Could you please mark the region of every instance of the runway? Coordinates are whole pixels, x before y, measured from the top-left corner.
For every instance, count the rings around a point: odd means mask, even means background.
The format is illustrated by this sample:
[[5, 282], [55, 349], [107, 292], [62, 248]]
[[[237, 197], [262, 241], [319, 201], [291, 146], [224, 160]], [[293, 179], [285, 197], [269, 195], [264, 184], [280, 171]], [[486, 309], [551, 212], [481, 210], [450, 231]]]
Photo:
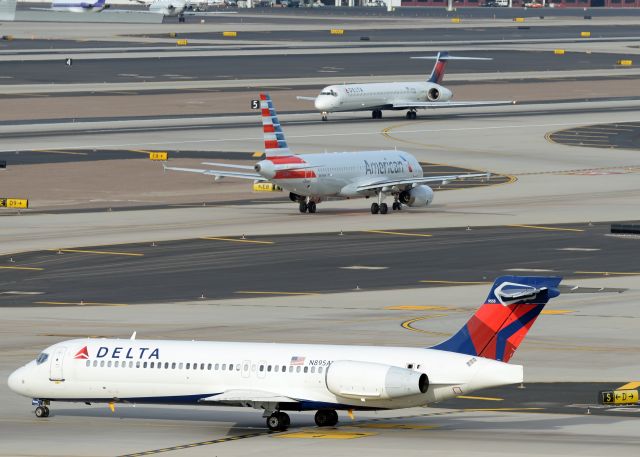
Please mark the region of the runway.
[[582, 225], [540, 226], [517, 225], [491, 228], [396, 231], [385, 230], [262, 237], [205, 237], [177, 242], [73, 248], [0, 257], [0, 269], [4, 269], [0, 283], [0, 306], [104, 306], [125, 304], [192, 301], [198, 298], [217, 299], [246, 296], [293, 295], [336, 293], [357, 290], [378, 290], [463, 284], [485, 283], [502, 274], [550, 274], [573, 278], [640, 275], [640, 259], [628, 258], [629, 240], [610, 236], [608, 224]]
[[[141, 81], [204, 80], [227, 79], [288, 78], [314, 77], [322, 74], [333, 79], [352, 76], [397, 74], [401, 70], [422, 68], [425, 75], [431, 71], [432, 63], [420, 61], [411, 61], [411, 57], [425, 54], [413, 52], [399, 52], [384, 55], [386, 65], [382, 67], [378, 63], [382, 57], [376, 53], [364, 52], [356, 54], [324, 54], [320, 53], [306, 54], [252, 56], [249, 65], [245, 56], [221, 56], [213, 58], [179, 57], [173, 56], [166, 59], [152, 57], [141, 59], [114, 59], [86, 60], [76, 59], [72, 67], [65, 66], [64, 60], [14, 62], [10, 65], [2, 64], [3, 84], [42, 84], [107, 83]], [[452, 63], [449, 69], [456, 72], [496, 72], [516, 67], [521, 71], [542, 71], [575, 70], [613, 67], [617, 61], [627, 56], [616, 54], [596, 54], [568, 53], [560, 58], [549, 52], [496, 51], [491, 53], [483, 52], [464, 52], [472, 57], [492, 57], [493, 61], [463, 61]]]

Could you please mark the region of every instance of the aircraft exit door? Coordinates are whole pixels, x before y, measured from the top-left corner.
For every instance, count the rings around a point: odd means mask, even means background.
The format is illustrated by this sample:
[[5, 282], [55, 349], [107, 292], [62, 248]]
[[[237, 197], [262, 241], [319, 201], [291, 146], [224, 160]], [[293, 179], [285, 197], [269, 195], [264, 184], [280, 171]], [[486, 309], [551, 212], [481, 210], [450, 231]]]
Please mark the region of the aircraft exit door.
[[54, 352], [51, 358], [50, 371], [50, 381], [64, 381], [63, 368], [64, 357], [66, 352], [66, 347], [58, 347]]

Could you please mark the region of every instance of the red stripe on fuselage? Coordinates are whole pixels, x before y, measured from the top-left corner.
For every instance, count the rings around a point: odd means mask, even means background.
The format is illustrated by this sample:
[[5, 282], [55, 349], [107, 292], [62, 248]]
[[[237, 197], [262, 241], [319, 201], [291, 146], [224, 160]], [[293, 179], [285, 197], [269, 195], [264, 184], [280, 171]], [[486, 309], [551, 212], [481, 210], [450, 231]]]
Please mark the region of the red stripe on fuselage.
[[314, 171], [308, 170], [286, 170], [284, 171], [279, 171], [274, 174], [273, 180], [296, 179], [308, 179], [317, 177]]
[[[277, 156], [267, 157], [267, 159], [271, 161], [274, 165], [291, 164], [301, 164], [306, 163], [304, 160], [297, 156], [290, 155], [288, 156]], [[278, 148], [277, 144], [274, 148]]]

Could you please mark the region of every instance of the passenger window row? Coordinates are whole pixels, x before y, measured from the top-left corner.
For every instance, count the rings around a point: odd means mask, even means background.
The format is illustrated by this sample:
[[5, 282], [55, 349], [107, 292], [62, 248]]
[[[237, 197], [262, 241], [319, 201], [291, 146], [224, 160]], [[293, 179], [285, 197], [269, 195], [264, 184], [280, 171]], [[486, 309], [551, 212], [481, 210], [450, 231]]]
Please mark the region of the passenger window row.
[[[141, 361], [124, 361], [86, 360], [86, 367], [143, 368], [158, 369], [216, 371], [241, 371], [241, 364], [200, 363], [196, 363]], [[252, 364], [250, 368], [252, 372], [271, 372], [292, 373], [295, 371], [297, 373], [323, 373], [323, 367], [307, 366], [296, 366], [276, 365]], [[249, 365], [245, 363], [244, 368], [245, 372], [249, 371]]]

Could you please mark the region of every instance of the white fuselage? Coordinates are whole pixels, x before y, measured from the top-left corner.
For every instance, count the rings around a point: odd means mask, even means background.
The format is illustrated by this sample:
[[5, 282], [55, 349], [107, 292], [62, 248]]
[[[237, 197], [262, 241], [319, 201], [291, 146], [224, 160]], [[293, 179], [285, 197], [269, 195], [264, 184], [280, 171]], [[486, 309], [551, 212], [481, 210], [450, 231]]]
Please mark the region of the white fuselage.
[[187, 6], [187, 2], [184, 0], [155, 0], [149, 4], [149, 11], [167, 16], [177, 16], [181, 14], [186, 10]]
[[[484, 358], [431, 349], [390, 347], [215, 342], [98, 339], [75, 339], [56, 344], [46, 349], [38, 358], [12, 373], [8, 382], [10, 389], [24, 396], [54, 401], [155, 403], [160, 404], [196, 404], [201, 400], [227, 392], [265, 392], [287, 397], [297, 402], [296, 409], [318, 409], [319, 405], [328, 405], [336, 409], [387, 409], [419, 406], [447, 399], [479, 389], [522, 382], [522, 367]], [[339, 361], [344, 366], [366, 362], [401, 368], [419, 376], [428, 375], [428, 388], [425, 392], [393, 398], [376, 398], [375, 389], [358, 386], [368, 383], [368, 379], [347, 379], [344, 388], [353, 394], [342, 396], [331, 391], [327, 383], [332, 365]]]
[[101, 12], [108, 6], [104, 3], [93, 3], [88, 2], [72, 1], [61, 1], [59, 2], [53, 2], [51, 8], [52, 11], [80, 13]]
[[[258, 172], [268, 180], [291, 192], [299, 195], [313, 197], [319, 201], [325, 197], [349, 198], [370, 196], [375, 194], [374, 190], [367, 192], [359, 192], [358, 187], [384, 180], [394, 180], [418, 178], [423, 176], [423, 170], [416, 158], [407, 152], [396, 150], [374, 151], [310, 154], [276, 157], [272, 157], [259, 162], [260, 168]], [[296, 170], [276, 171], [277, 164], [297, 164], [308, 168]]]
[[[409, 105], [416, 102], [447, 101], [453, 97], [451, 91], [440, 85], [424, 81], [425, 82], [405, 82], [383, 83], [357, 84], [333, 85], [325, 87], [315, 99], [315, 108], [322, 112], [354, 111], [380, 109], [394, 109], [393, 106], [402, 105]], [[403, 107], [397, 109], [407, 109]], [[437, 97], [433, 97], [437, 93]]]

